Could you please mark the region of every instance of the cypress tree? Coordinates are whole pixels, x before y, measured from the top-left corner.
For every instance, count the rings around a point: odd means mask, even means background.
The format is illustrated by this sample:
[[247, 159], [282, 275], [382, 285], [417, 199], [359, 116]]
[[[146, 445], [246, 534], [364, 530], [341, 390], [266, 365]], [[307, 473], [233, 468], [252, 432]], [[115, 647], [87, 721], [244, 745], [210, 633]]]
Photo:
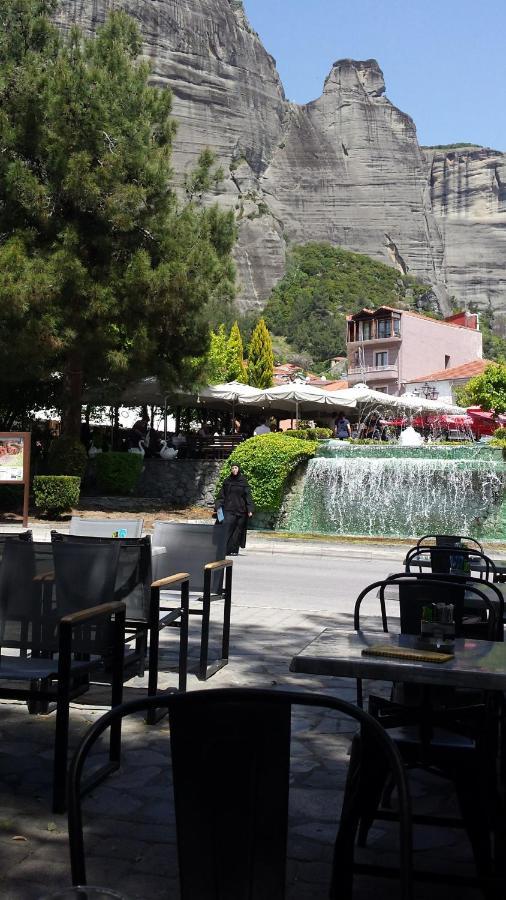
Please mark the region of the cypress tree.
[[221, 324], [215, 331], [211, 331], [210, 338], [210, 346], [207, 358], [207, 378], [210, 384], [224, 383], [227, 379], [228, 365], [227, 340], [225, 325]]
[[243, 343], [239, 326], [236, 320], [231, 329], [227, 344], [227, 381], [231, 381], [235, 380], [242, 383], [246, 383], [246, 373], [244, 361]]
[[262, 317], [253, 331], [251, 338], [248, 351], [248, 364], [247, 375], [249, 384], [258, 388], [263, 389], [272, 386], [274, 359], [271, 336]]

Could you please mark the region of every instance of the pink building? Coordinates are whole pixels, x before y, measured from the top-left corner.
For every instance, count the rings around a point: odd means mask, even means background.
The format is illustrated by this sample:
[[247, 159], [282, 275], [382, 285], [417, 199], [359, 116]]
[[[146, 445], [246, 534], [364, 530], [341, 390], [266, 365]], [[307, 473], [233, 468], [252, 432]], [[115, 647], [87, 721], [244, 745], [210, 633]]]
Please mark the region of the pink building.
[[395, 395], [403, 394], [407, 386], [426, 374], [456, 367], [482, 358], [482, 335], [478, 328], [477, 316], [464, 313], [460, 313], [445, 320], [438, 320], [413, 312], [384, 306], [374, 310], [365, 309], [347, 318], [348, 383], [352, 386], [360, 382], [366, 382], [371, 388]]

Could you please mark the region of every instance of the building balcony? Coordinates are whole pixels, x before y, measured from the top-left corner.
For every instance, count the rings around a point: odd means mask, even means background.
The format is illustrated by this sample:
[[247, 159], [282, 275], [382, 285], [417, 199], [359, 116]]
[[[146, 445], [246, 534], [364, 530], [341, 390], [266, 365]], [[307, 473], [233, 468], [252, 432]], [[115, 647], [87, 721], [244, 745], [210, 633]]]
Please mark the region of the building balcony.
[[366, 380], [369, 382], [390, 380], [395, 381], [398, 379], [398, 367], [395, 363], [379, 366], [370, 366], [352, 367], [348, 368], [347, 379], [351, 385]]
[[355, 349], [360, 346], [367, 345], [368, 351], [371, 345], [383, 346], [394, 343], [399, 343], [402, 339], [400, 334], [392, 334], [386, 337], [380, 337], [372, 336], [369, 338], [362, 338], [355, 340], [351, 340], [349, 335], [347, 339], [347, 347]]

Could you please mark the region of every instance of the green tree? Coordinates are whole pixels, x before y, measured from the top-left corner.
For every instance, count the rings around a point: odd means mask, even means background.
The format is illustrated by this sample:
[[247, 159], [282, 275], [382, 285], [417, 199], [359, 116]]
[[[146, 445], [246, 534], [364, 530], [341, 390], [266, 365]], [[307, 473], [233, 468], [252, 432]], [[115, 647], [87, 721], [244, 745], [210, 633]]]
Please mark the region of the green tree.
[[463, 388], [459, 389], [457, 395], [459, 404], [466, 406], [478, 405], [484, 410], [493, 410], [497, 414], [503, 414], [506, 410], [506, 363], [493, 363], [488, 365], [482, 374], [471, 378]]
[[276, 335], [283, 336], [296, 351], [308, 353], [317, 364], [337, 355], [346, 353], [346, 315], [358, 311], [364, 307], [375, 308], [382, 305], [405, 308], [436, 306], [430, 287], [417, 282], [409, 276], [403, 276], [395, 269], [361, 254], [354, 253], [325, 243], [309, 243], [292, 247], [289, 254], [286, 274], [272, 291], [264, 311], [267, 326]]
[[147, 372], [158, 375], [164, 385], [186, 381], [195, 375], [195, 358], [204, 359], [209, 340], [207, 306], [220, 297], [225, 303], [233, 297], [235, 275], [230, 253], [236, 236], [233, 214], [200, 204], [199, 196], [213, 178], [211, 154], [202, 155], [185, 202], [179, 202], [172, 185], [170, 158], [175, 125], [171, 117], [171, 94], [148, 85], [149, 65], [138, 59], [142, 42], [136, 24], [122, 12], [113, 12], [95, 38], [87, 41], [75, 28], [65, 40], [52, 29], [49, 16], [56, 4], [51, 0], [0, 0], [0, 235], [0, 348], [3, 372], [11, 381], [42, 378], [56, 371], [62, 374], [64, 427], [68, 434], [78, 434], [83, 390], [113, 376], [119, 382]]
[[215, 384], [227, 382], [228, 364], [227, 336], [224, 324], [220, 324], [216, 330], [210, 333], [210, 346], [207, 356], [206, 367], [207, 379], [210, 384]]
[[253, 386], [263, 389], [271, 386], [272, 382], [274, 361], [272, 342], [268, 329], [263, 318], [261, 318], [253, 332], [249, 345], [248, 352], [248, 364], [247, 373], [248, 383]]
[[235, 321], [231, 329], [227, 344], [227, 381], [235, 380], [244, 383], [246, 382], [246, 371], [244, 361], [244, 357], [243, 344], [240, 329], [237, 321]]

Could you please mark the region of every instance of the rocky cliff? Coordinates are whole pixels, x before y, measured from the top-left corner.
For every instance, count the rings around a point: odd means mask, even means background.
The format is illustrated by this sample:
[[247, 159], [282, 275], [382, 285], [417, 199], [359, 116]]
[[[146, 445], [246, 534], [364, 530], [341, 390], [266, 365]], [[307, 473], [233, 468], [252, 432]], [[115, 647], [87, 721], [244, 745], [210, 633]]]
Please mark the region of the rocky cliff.
[[140, 22], [154, 83], [171, 88], [174, 98], [173, 110], [179, 124], [173, 163], [179, 175], [192, 165], [203, 147], [210, 146], [221, 160], [226, 176], [218, 201], [236, 210], [239, 227], [237, 258], [243, 307], [262, 306], [270, 289], [284, 271], [286, 244], [293, 241], [326, 240], [372, 256], [431, 283], [445, 313], [450, 295], [499, 310], [506, 308], [506, 277], [502, 269], [506, 241], [506, 164], [504, 155], [480, 149], [462, 152], [421, 152], [413, 121], [386, 99], [383, 76], [376, 61], [340, 60], [333, 65], [320, 98], [302, 107], [287, 101], [273, 61], [248, 23], [239, 0], [62, 0], [56, 20], [63, 29], [75, 21], [91, 33], [112, 8], [122, 7]]

